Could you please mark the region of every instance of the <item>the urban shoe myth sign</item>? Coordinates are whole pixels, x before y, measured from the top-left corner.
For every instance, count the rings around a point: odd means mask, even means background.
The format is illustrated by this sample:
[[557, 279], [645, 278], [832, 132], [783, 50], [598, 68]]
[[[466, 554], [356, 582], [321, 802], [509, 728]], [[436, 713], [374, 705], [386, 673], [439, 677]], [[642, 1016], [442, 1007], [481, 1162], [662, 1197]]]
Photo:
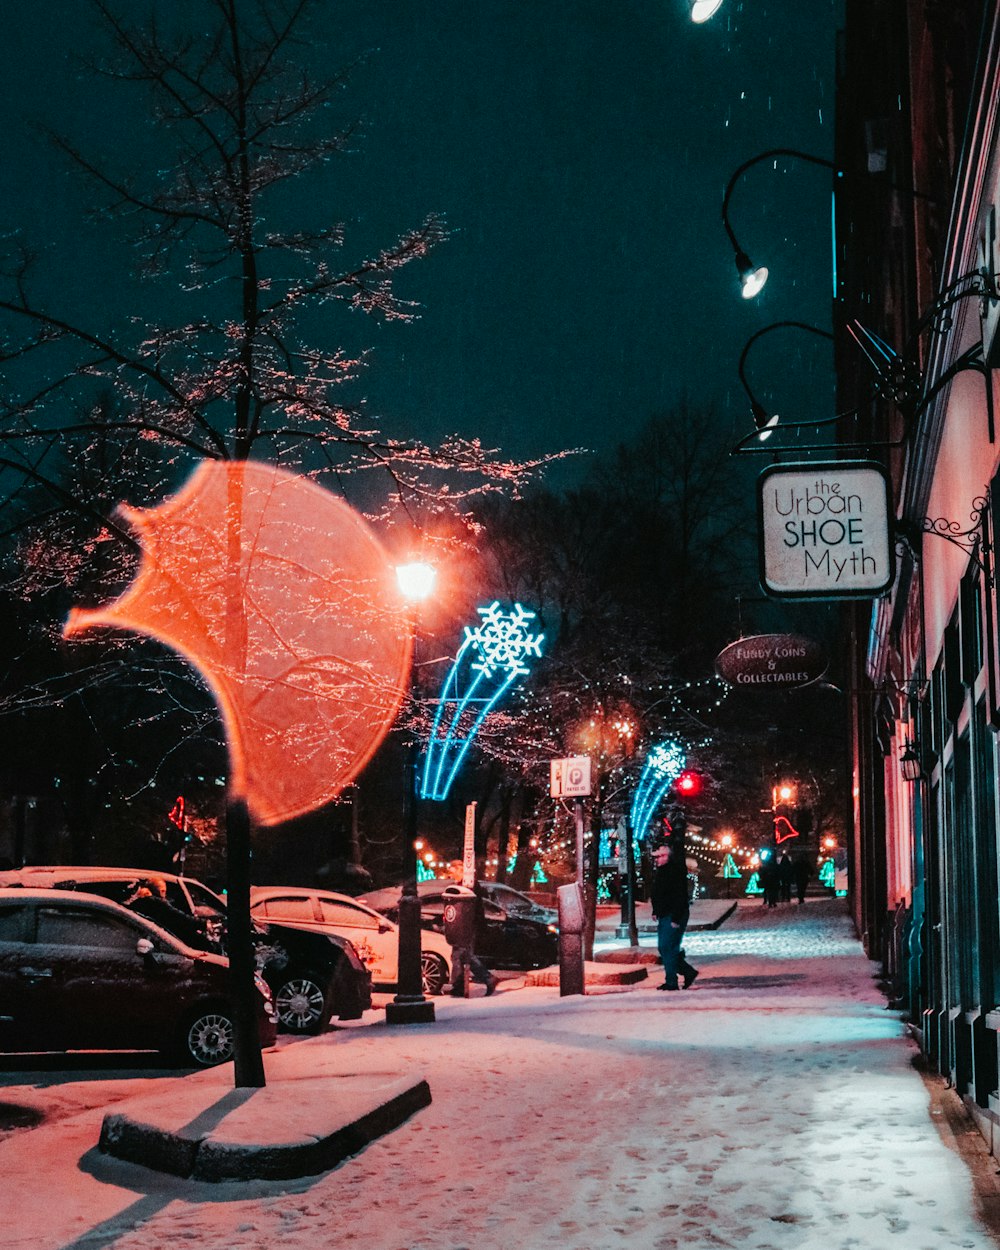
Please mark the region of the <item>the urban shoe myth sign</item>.
[[894, 579], [894, 548], [891, 536], [891, 495], [888, 477], [881, 465], [871, 462], [839, 462], [773, 464], [760, 475], [758, 499], [761, 585], [767, 594], [781, 598], [874, 598], [886, 591]]

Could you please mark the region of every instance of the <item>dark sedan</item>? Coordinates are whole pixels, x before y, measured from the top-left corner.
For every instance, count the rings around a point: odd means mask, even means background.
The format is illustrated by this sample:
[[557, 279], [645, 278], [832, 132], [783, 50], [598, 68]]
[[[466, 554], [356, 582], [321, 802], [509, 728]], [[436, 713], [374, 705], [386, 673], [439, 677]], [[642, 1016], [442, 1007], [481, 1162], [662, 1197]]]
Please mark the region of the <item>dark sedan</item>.
[[[234, 1026], [226, 958], [189, 947], [153, 923], [99, 896], [49, 889], [21, 889], [0, 889], [0, 1050], [33, 1052], [95, 1050], [158, 1051], [199, 1066], [211, 1066], [233, 1058]], [[258, 1032], [262, 1047], [274, 1044], [277, 1021], [268, 987], [258, 976], [255, 980]]]
[[[326, 1026], [333, 1015], [344, 1020], [359, 1019], [371, 1005], [371, 977], [350, 941], [332, 934], [315, 933], [293, 924], [254, 923], [253, 937], [258, 967], [272, 992], [281, 1027], [296, 1033], [316, 1033]], [[225, 901], [196, 879], [135, 868], [78, 866], [36, 866], [0, 872], [0, 887], [75, 889], [101, 895], [140, 913], [191, 946], [225, 954], [226, 905]], [[156, 896], [138, 900], [137, 894]]]
[[[558, 961], [558, 932], [555, 924], [509, 911], [488, 899], [483, 899], [485, 925], [476, 940], [476, 954], [488, 968], [523, 970], [552, 965]], [[445, 889], [455, 883], [448, 880], [421, 881], [418, 886], [422, 926], [444, 933]], [[395, 922], [398, 918], [399, 886], [361, 895], [358, 899]]]

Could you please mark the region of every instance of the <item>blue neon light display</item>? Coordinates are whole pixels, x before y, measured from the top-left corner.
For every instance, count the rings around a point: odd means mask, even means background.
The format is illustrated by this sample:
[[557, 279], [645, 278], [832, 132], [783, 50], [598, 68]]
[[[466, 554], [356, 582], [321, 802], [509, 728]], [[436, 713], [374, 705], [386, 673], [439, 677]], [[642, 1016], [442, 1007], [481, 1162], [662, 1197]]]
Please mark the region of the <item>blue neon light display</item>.
[[685, 756], [681, 747], [672, 741], [654, 746], [647, 754], [640, 780], [634, 796], [631, 811], [631, 819], [634, 836], [638, 842], [643, 838], [656, 807], [669, 787], [683, 771], [685, 766]]
[[426, 751], [421, 786], [421, 798], [445, 799], [474, 736], [491, 710], [517, 679], [529, 673], [527, 660], [541, 655], [542, 634], [532, 634], [528, 627], [536, 614], [517, 604], [505, 612], [497, 601], [476, 611], [483, 619], [474, 629], [466, 626], [464, 640], [443, 684]]

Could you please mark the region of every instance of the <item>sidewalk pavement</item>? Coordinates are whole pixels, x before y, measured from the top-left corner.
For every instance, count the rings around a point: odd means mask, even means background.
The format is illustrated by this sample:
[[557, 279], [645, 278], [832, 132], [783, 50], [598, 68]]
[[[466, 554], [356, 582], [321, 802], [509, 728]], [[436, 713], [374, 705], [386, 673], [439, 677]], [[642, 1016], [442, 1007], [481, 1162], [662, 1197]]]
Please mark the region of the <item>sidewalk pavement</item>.
[[[266, 1085], [263, 1089], [233, 1089], [231, 1065], [193, 1074], [180, 1084], [133, 1100], [104, 1117], [98, 1148], [116, 1158], [177, 1176], [206, 1181], [291, 1179], [325, 1171], [392, 1130], [431, 1101], [431, 1091], [424, 1077], [398, 1072], [332, 1072], [329, 1057], [318, 1048], [309, 1049], [309, 1075], [294, 1070], [295, 1048], [265, 1053]], [[658, 962], [655, 925], [648, 902], [636, 904], [640, 945], [631, 947], [614, 933], [621, 923], [620, 909], [602, 909], [596, 920], [595, 959], [584, 964], [585, 986], [592, 990], [634, 984], [648, 977], [646, 965]], [[690, 930], [717, 929], [736, 908], [736, 900], [697, 899], [692, 903]], [[502, 982], [507, 992], [526, 986], [560, 986], [560, 970], [555, 966]], [[337, 1096], [330, 1098], [330, 1079], [335, 1080]]]
[[[282, 1038], [264, 1057], [269, 1086], [259, 1091], [232, 1090], [232, 1067], [199, 1073], [151, 1071], [73, 1056], [48, 1070], [11, 1068], [6, 1083], [7, 1112], [35, 1110], [34, 1126], [0, 1133], [0, 1173], [16, 1203], [4, 1228], [4, 1250], [168, 1250], [195, 1243], [203, 1250], [309, 1250], [332, 1241], [379, 1250], [508, 1250], [653, 1250], [737, 1246], [745, 1250], [880, 1250], [896, 1241], [919, 1250], [997, 1250], [989, 1234], [1000, 1200], [996, 1164], [955, 1093], [933, 1074], [921, 1080], [915, 1044], [887, 1002], [842, 900], [825, 899], [769, 910], [747, 899], [721, 927], [692, 932], [684, 943], [701, 976], [690, 992], [656, 994], [654, 977], [564, 997], [556, 987], [525, 987], [505, 979], [490, 998], [436, 999], [436, 1022], [398, 1028], [374, 1011], [311, 1039]], [[177, 1138], [205, 1131], [243, 1150], [260, 1179], [182, 1177], [99, 1152], [96, 1141], [110, 1112]], [[362, 1125], [340, 1167], [322, 1156], [338, 1122]], [[397, 1117], [429, 1094], [434, 1098], [391, 1133], [365, 1116], [398, 1098]], [[309, 1158], [319, 1172], [279, 1180]], [[343, 1110], [357, 1090], [369, 1101]], [[226, 1119], [243, 1116], [240, 1134]]]
[[[687, 930], [692, 931], [718, 928], [736, 909], [739, 900], [733, 898], [697, 898], [692, 902]], [[603, 941], [610, 935], [614, 936], [622, 925], [620, 907], [616, 905], [613, 909], [606, 907], [599, 908], [596, 924], [596, 937]], [[640, 939], [645, 936], [651, 939], [654, 947], [657, 927], [651, 913], [651, 905], [647, 900], [636, 903], [636, 923]], [[616, 938], [617, 943], [621, 945], [622, 939]]]

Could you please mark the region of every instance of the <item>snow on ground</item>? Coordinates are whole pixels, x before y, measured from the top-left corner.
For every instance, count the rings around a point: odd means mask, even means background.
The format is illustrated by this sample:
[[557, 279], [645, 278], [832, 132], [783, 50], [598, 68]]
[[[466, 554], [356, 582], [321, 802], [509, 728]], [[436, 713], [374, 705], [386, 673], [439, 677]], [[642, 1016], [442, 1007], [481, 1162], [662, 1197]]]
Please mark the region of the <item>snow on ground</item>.
[[5, 1221], [4, 1250], [163, 1250], [196, 1243], [200, 1250], [310, 1250], [323, 1246], [394, 1250], [707, 1250], [725, 1246], [749, 1250], [989, 1250], [995, 1244], [974, 1217], [972, 1185], [964, 1163], [941, 1142], [930, 1116], [926, 1088], [912, 1065], [915, 1049], [881, 995], [841, 902], [814, 900], [769, 911], [748, 901], [718, 930], [688, 934], [687, 957], [703, 970], [695, 988], [674, 994], [657, 992], [658, 968], [646, 983], [589, 996], [560, 998], [556, 988], [502, 989], [491, 999], [436, 1000], [436, 1023], [390, 1029], [377, 1016], [309, 1041], [285, 1042], [269, 1065], [285, 1079], [308, 1072], [318, 1047], [344, 1070], [377, 1068], [427, 1076], [433, 1104], [329, 1174], [296, 1182], [211, 1185], [176, 1180], [97, 1155], [92, 1149], [105, 1104], [178, 1076], [112, 1073], [97, 1081], [11, 1073], [0, 1098], [52, 1108], [53, 1118], [39, 1129], [19, 1131], [0, 1144], [0, 1172], [17, 1185], [17, 1208]]

